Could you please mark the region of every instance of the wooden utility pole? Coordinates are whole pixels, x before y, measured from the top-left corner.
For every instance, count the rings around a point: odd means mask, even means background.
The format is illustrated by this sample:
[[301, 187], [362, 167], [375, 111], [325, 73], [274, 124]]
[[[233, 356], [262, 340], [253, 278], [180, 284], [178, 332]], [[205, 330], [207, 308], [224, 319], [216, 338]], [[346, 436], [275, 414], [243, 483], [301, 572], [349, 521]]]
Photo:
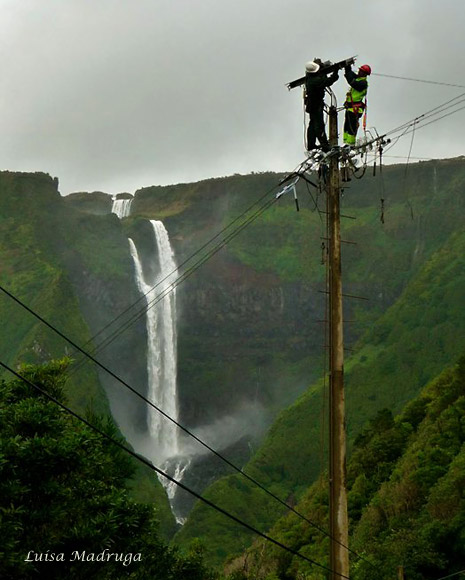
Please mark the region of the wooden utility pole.
[[[341, 259], [340, 208], [340, 188], [339, 155], [330, 156], [327, 196], [329, 229], [329, 274], [330, 374], [330, 522], [331, 544], [330, 556], [331, 580], [340, 580], [342, 576], [349, 577], [348, 524], [346, 480], [346, 448], [345, 409], [343, 371], [343, 323]], [[338, 147], [337, 109], [331, 105], [329, 113], [329, 139], [331, 147]]]
[[404, 580], [404, 568], [403, 566], [399, 566], [398, 569], [398, 580]]

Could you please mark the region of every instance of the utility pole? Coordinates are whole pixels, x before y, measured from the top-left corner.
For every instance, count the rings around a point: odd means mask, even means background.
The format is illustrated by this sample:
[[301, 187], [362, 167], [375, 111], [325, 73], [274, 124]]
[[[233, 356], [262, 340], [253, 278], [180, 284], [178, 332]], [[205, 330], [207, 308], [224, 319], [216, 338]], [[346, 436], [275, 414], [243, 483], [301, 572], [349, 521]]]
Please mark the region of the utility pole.
[[[339, 154], [330, 156], [327, 195], [327, 212], [329, 224], [329, 289], [330, 387], [330, 523], [331, 543], [330, 556], [331, 580], [340, 580], [342, 576], [349, 577], [348, 526], [346, 479], [346, 446], [344, 384], [343, 377], [344, 350], [343, 343], [343, 319], [341, 263], [340, 204]], [[338, 148], [337, 108], [331, 105], [329, 112], [329, 141], [332, 148]]]
[[403, 566], [399, 566], [398, 569], [398, 580], [404, 580], [404, 568]]

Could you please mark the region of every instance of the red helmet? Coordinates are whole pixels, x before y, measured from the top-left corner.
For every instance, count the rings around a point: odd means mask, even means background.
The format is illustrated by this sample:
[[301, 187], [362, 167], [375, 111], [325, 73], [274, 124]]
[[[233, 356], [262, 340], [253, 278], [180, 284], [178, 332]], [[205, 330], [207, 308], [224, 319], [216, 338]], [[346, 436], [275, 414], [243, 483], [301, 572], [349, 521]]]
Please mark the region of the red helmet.
[[365, 64], [359, 68], [359, 73], [363, 73], [365, 75], [370, 75], [371, 73], [371, 68], [369, 65]]

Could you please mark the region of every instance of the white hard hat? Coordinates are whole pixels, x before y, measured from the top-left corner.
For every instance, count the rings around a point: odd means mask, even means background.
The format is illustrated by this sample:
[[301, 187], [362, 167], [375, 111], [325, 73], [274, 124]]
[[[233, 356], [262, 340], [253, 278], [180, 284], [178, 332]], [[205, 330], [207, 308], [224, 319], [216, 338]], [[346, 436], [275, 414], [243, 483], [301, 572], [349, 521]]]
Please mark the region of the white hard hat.
[[315, 73], [319, 71], [320, 67], [317, 63], [313, 61], [310, 61], [305, 64], [306, 72], [311, 73]]

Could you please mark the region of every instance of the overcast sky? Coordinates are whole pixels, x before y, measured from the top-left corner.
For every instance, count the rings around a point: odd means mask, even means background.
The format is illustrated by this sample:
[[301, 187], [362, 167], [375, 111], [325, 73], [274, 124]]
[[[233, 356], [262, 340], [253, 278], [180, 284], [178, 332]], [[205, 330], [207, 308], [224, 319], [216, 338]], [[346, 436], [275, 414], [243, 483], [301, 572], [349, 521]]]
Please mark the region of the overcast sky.
[[[465, 85], [463, 60], [465, 0], [359, 0], [351, 3], [343, 0], [95, 0], [0, 0], [0, 54], [1, 62], [0, 107], [0, 169], [47, 172], [59, 178], [61, 194], [79, 191], [133, 192], [141, 186], [181, 182], [254, 171], [284, 171], [293, 169], [304, 157], [302, 95], [299, 88], [288, 93], [285, 83], [303, 75], [305, 62], [316, 56], [334, 61], [358, 54], [357, 64], [370, 63], [374, 72]], [[368, 125], [385, 132], [462, 93], [464, 89], [405, 81], [372, 75], [370, 79]], [[465, 154], [464, 135], [465, 110], [415, 132], [412, 157], [451, 157]], [[412, 136], [406, 136], [388, 153], [407, 156]], [[347, 85], [342, 75], [334, 90], [342, 104]]]

